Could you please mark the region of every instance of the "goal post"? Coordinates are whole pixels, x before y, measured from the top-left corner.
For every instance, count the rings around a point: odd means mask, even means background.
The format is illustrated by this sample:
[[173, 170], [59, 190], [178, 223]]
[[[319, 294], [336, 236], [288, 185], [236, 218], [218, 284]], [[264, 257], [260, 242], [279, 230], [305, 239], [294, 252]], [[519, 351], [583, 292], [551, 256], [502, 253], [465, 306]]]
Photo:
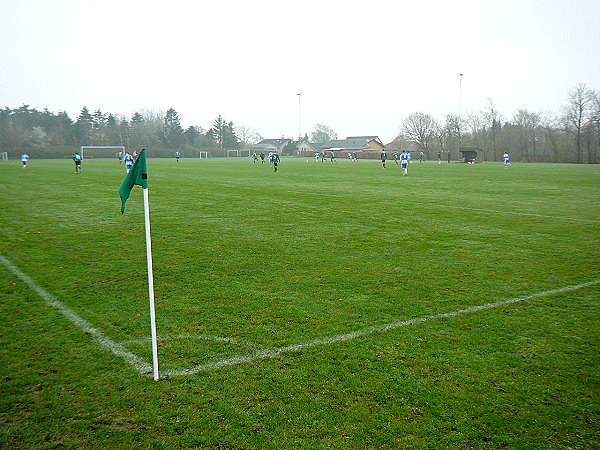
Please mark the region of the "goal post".
[[242, 157], [250, 157], [250, 150], [248, 149], [244, 149], [246, 150], [239, 150], [239, 156]]
[[80, 154], [83, 160], [84, 156], [84, 151], [86, 150], [99, 149], [118, 149], [125, 153], [125, 147], [123, 146], [80, 146]]
[[0, 160], [8, 160], [8, 153], [6, 152], [0, 152]]
[[208, 159], [209, 155], [210, 154], [206, 151], [199, 151], [199, 156], [201, 160], [203, 158]]
[[227, 157], [231, 157], [233, 153], [234, 155], [234, 157], [239, 157], [239, 150], [227, 150]]

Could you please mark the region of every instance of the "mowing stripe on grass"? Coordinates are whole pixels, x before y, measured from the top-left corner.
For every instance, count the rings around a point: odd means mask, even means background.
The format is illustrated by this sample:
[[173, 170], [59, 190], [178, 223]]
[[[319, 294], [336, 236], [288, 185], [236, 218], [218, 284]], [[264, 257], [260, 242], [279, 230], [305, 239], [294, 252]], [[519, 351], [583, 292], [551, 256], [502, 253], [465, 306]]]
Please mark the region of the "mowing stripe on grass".
[[498, 307], [534, 298], [547, 296], [558, 293], [573, 291], [600, 283], [600, 279], [580, 284], [546, 291], [527, 296], [508, 299], [444, 313], [432, 315], [381, 325], [368, 327], [349, 333], [335, 335], [310, 341], [277, 348], [260, 350], [250, 355], [233, 357], [199, 365], [186, 369], [175, 371], [167, 371], [161, 375], [166, 376], [176, 376], [208, 371], [228, 366], [237, 365], [263, 359], [275, 358], [284, 353], [295, 352], [308, 348], [350, 340], [378, 332], [386, 332], [400, 327], [417, 324], [433, 320], [451, 317]]
[[[600, 223], [600, 220], [588, 219], [565, 217], [546, 215], [532, 213], [528, 213], [513, 211], [504, 211], [489, 209], [468, 207], [464, 206], [452, 205], [446, 205], [436, 204], [432, 206], [443, 208], [457, 209], [498, 214], [505, 214], [536, 217], [543, 218], [573, 221], [585, 222], [592, 223]], [[430, 204], [423, 202], [417, 202], [423, 205], [430, 205]]]
[[117, 356], [121, 357], [141, 374], [146, 374], [150, 375], [152, 372], [152, 367], [136, 355], [128, 350], [122, 345], [114, 341], [68, 308], [35, 282], [32, 278], [22, 272], [7, 259], [0, 254], [0, 261], [6, 268], [23, 281], [33, 290], [46, 301], [49, 306], [58, 308], [59, 312], [72, 322], [76, 326], [84, 332], [90, 334], [96, 342]]

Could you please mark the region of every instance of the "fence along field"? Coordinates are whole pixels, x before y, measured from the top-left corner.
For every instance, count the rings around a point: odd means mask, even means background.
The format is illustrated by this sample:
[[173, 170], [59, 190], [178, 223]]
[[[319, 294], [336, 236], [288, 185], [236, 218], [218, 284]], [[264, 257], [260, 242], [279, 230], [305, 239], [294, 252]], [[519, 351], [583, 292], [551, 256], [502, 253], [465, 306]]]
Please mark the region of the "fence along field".
[[[267, 166], [253, 166], [250, 160], [232, 158], [228, 160], [149, 160], [149, 181], [161, 374], [188, 379], [238, 363], [244, 372], [265, 359], [277, 366], [289, 358], [307, 368], [322, 366], [325, 362], [303, 357], [306, 350], [322, 348], [324, 355], [386, 342], [422, 329], [425, 337], [434, 322], [443, 329], [452, 316], [475, 322], [519, 304], [551, 305], [557, 296], [597, 292], [598, 274], [597, 233], [600, 217], [596, 166], [515, 165], [506, 171], [499, 165], [413, 165], [405, 179], [394, 166], [384, 170], [375, 162], [326, 164], [284, 159], [277, 175]], [[4, 215], [0, 218], [4, 239], [0, 245], [5, 277], [29, 282], [42, 305], [59, 301], [85, 332], [128, 362], [121, 368], [133, 379], [147, 372], [151, 360], [145, 270], [141, 194], [134, 189], [123, 217], [116, 191], [125, 173], [115, 160], [85, 161], [83, 177], [70, 173], [72, 167], [64, 161], [31, 161], [26, 172], [15, 165], [0, 165]], [[15, 196], [9, 192], [36, 193]], [[355, 364], [362, 365], [360, 351]]]

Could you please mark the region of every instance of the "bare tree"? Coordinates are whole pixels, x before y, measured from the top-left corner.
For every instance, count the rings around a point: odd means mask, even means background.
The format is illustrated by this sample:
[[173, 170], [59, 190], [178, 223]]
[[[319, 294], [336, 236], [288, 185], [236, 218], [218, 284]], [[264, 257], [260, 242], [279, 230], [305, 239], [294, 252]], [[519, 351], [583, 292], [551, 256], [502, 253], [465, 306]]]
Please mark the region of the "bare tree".
[[323, 143], [328, 141], [333, 140], [338, 138], [338, 134], [334, 130], [328, 126], [324, 124], [316, 123], [311, 133], [311, 142], [318, 143]]
[[446, 114], [445, 117], [445, 123], [443, 129], [446, 150], [450, 152], [452, 148], [458, 148], [458, 144], [461, 138], [461, 127], [462, 121], [460, 117], [455, 114]]
[[513, 123], [517, 128], [519, 135], [519, 146], [523, 160], [528, 161], [537, 161], [537, 146], [540, 123], [540, 115], [537, 113], [528, 111], [525, 109], [520, 109], [514, 114]]
[[[488, 97], [486, 110], [482, 111], [485, 124], [489, 137], [489, 141], [491, 144], [492, 156], [492, 160], [496, 160], [497, 154], [496, 146], [498, 134], [501, 130], [501, 117], [492, 99]], [[488, 159], [489, 148], [484, 147], [484, 159]]]
[[595, 93], [584, 84], [580, 83], [569, 92], [568, 103], [564, 108], [562, 118], [564, 130], [572, 136], [575, 146], [576, 163], [583, 163], [583, 136], [584, 128], [591, 119], [593, 114], [593, 106]]
[[[559, 158], [562, 148], [564, 148], [564, 133], [561, 129], [559, 119], [550, 114], [544, 114], [540, 116], [540, 122], [541, 136], [546, 149], [550, 150], [553, 155], [553, 162], [559, 162]], [[563, 162], [564, 160], [564, 154], [563, 156]]]
[[598, 163], [600, 151], [600, 93], [597, 91], [592, 91], [592, 100], [590, 110], [590, 117], [586, 124], [584, 131], [585, 141], [588, 159], [588, 163]]
[[431, 115], [419, 112], [415, 112], [406, 117], [402, 124], [400, 134], [403, 138], [420, 146], [427, 154], [429, 159], [429, 148], [434, 137], [437, 124], [435, 120]]
[[437, 123], [433, 133], [433, 137], [435, 140], [439, 145], [439, 151], [441, 152], [445, 151], [446, 143], [447, 135], [446, 137], [445, 127]]
[[469, 112], [464, 120], [465, 126], [468, 131], [468, 135], [466, 136], [471, 142], [473, 146], [483, 149], [487, 146], [487, 134], [483, 117], [479, 114], [474, 112]]
[[130, 145], [134, 148], [138, 148], [161, 147], [161, 142], [160, 137], [162, 133], [164, 114], [162, 111], [157, 111], [145, 109], [141, 109], [139, 113], [135, 113], [132, 117], [131, 122], [131, 134]]
[[259, 133], [252, 129], [244, 125], [240, 125], [235, 127], [235, 131], [241, 142], [246, 146], [250, 146], [259, 142], [263, 139]]

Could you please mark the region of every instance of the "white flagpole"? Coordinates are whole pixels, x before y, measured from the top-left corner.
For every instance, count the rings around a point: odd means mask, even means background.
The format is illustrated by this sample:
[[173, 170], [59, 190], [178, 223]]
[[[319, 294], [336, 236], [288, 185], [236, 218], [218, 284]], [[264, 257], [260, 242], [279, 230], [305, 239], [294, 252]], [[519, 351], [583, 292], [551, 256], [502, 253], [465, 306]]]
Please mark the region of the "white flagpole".
[[157, 340], [154, 298], [153, 276], [151, 246], [150, 227], [149, 212], [148, 189], [144, 187], [143, 192], [144, 206], [145, 228], [146, 240], [147, 262], [148, 279], [149, 289], [150, 314], [151, 326], [152, 353], [153, 359], [153, 375], [156, 382], [159, 378]]

